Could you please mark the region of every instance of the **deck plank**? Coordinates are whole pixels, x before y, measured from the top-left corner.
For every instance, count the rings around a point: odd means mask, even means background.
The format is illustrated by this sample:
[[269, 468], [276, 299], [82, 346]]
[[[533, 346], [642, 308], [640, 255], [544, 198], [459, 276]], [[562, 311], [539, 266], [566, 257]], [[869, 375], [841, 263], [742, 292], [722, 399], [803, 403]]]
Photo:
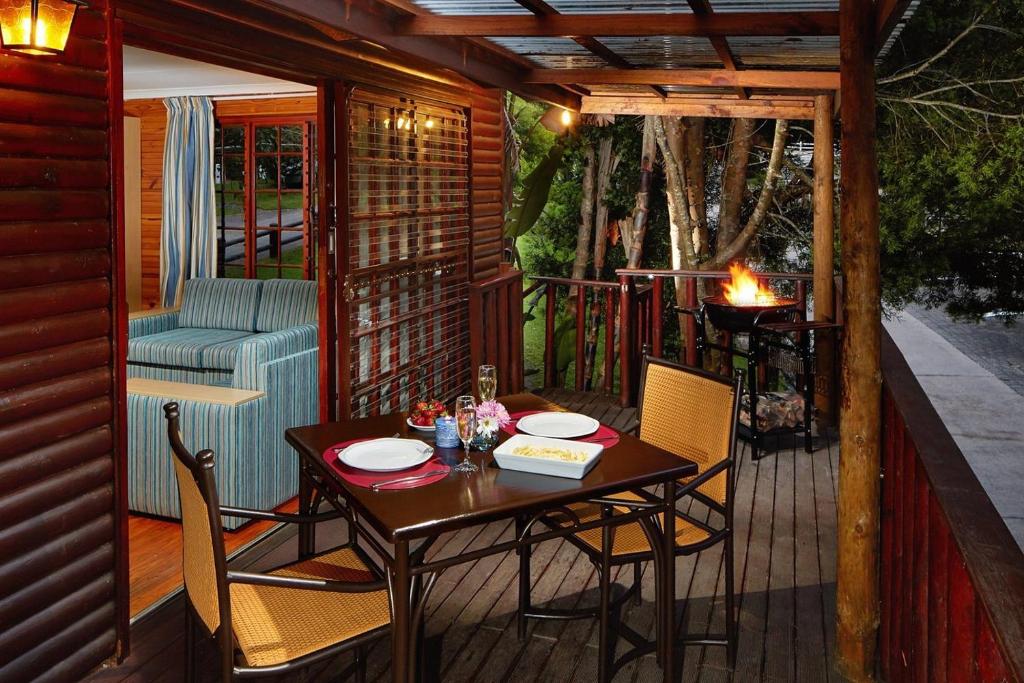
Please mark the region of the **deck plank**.
[[[740, 635], [736, 681], [788, 680], [807, 681], [840, 681], [834, 665], [836, 486], [838, 447], [827, 437], [819, 437], [813, 455], [787, 444], [757, 463], [750, 460], [748, 447], [741, 441], [736, 474], [736, 582]], [[592, 681], [596, 675], [597, 633], [594, 620], [531, 622], [526, 640], [517, 639], [514, 616], [518, 595], [516, 554], [505, 553], [448, 569], [441, 577], [427, 607], [427, 659], [432, 681]], [[123, 666], [96, 672], [89, 682], [182, 681], [184, 603], [180, 596], [132, 626], [132, 653]], [[531, 580], [535, 605], [550, 600], [559, 607], [595, 604], [597, 599], [597, 579], [593, 566], [572, 544], [553, 540], [535, 548]], [[724, 564], [720, 547], [694, 557], [677, 559], [677, 618], [685, 621], [688, 631], [724, 630]], [[604, 423], [621, 427], [635, 420], [635, 410], [619, 408], [616, 397], [598, 394], [581, 395], [562, 390], [543, 394], [568, 408], [587, 412]], [[444, 535], [430, 551], [429, 556], [444, 556], [512, 537], [512, 525], [502, 522]], [[680, 679], [688, 681], [729, 681], [723, 648], [690, 647], [686, 650]], [[654, 636], [653, 573], [649, 565], [642, 568], [642, 604], [625, 606], [623, 620], [641, 633]], [[295, 558], [296, 538], [283, 535], [272, 544], [251, 549], [235, 565], [257, 570]], [[649, 654], [618, 673], [615, 683], [660, 680], [661, 672]], [[368, 680], [387, 681], [391, 656], [386, 642], [380, 640], [370, 651]], [[298, 680], [319, 681], [336, 680], [339, 668], [351, 660], [346, 658], [324, 664]], [[334, 522], [320, 529], [317, 540], [320, 548], [344, 541], [344, 524]], [[216, 680], [216, 653], [211, 645], [203, 648], [203, 682]], [[692, 503], [688, 509], [699, 518], [709, 515], [705, 507]], [[632, 580], [632, 567], [623, 567], [620, 580], [625, 585]]]

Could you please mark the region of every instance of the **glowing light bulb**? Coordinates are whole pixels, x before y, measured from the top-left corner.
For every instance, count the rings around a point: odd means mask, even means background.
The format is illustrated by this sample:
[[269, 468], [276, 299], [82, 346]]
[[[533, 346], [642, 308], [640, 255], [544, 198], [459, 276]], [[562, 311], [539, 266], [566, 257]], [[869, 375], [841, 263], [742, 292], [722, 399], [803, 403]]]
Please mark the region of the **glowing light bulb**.
[[434, 127], [434, 123], [432, 119], [428, 118], [425, 123], [426, 128], [430, 129]]
[[563, 110], [561, 114], [561, 121], [562, 125], [567, 126], [571, 125], [572, 121], [572, 113], [568, 110]]

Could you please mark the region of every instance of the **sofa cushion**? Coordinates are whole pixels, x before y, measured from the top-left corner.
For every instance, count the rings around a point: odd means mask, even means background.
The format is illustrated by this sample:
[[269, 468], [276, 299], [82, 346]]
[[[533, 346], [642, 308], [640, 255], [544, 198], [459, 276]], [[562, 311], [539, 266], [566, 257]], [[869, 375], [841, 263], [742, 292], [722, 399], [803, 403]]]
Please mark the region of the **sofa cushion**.
[[260, 280], [251, 280], [220, 278], [200, 278], [186, 280], [178, 323], [179, 327], [244, 331], [254, 333], [257, 309], [260, 297], [261, 285]]
[[253, 334], [248, 332], [218, 329], [179, 328], [160, 333], [129, 339], [128, 362], [190, 368], [233, 369], [239, 345]]
[[255, 329], [259, 332], [275, 332], [299, 325], [317, 322], [318, 313], [318, 287], [316, 281], [277, 279], [264, 280], [263, 282]]

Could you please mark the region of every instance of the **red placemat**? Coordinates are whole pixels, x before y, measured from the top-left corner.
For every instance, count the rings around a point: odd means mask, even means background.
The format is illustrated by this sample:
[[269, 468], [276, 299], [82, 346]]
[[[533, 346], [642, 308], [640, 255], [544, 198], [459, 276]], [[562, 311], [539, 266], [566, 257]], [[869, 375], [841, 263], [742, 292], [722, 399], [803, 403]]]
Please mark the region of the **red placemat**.
[[[572, 440], [601, 444], [606, 448], [610, 448], [616, 445], [619, 441], [619, 434], [613, 429], [602, 424], [596, 432], [586, 437], [579, 438]], [[533, 410], [535, 411], [525, 411], [509, 414], [513, 421], [501, 429], [507, 433], [513, 435], [517, 433], [516, 425], [520, 419], [526, 416], [546, 411]]]
[[354, 485], [364, 488], [371, 488], [375, 482], [414, 476], [434, 470], [443, 470], [443, 473], [410, 482], [388, 485], [378, 490], [397, 490], [414, 488], [435, 483], [447, 477], [451, 468], [435, 456], [421, 465], [410, 469], [392, 472], [371, 472], [350, 467], [339, 460], [336, 449], [341, 449], [358, 442], [372, 440], [363, 438], [351, 440], [335, 444], [328, 448], [322, 455], [325, 462], [331, 468], [344, 480]]

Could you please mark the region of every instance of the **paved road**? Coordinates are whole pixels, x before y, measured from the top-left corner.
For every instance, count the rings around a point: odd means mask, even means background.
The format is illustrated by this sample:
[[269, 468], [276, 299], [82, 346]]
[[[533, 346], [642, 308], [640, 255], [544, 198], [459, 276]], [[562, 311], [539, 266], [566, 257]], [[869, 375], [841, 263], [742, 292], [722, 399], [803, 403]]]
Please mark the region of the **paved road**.
[[[1004, 330], [999, 323], [988, 322], [981, 328], [953, 322], [940, 313], [910, 309], [894, 320], [886, 321], [885, 325], [907, 360], [929, 398], [1020, 546], [1024, 549], [1024, 394], [1020, 393], [1021, 327]], [[1016, 391], [1002, 376], [1018, 383]]]
[[1009, 327], [1000, 319], [987, 319], [977, 324], [969, 322], [956, 322], [941, 310], [910, 306], [907, 312], [944, 338], [959, 350], [998, 378], [1017, 393], [1024, 397], [1024, 318]]

